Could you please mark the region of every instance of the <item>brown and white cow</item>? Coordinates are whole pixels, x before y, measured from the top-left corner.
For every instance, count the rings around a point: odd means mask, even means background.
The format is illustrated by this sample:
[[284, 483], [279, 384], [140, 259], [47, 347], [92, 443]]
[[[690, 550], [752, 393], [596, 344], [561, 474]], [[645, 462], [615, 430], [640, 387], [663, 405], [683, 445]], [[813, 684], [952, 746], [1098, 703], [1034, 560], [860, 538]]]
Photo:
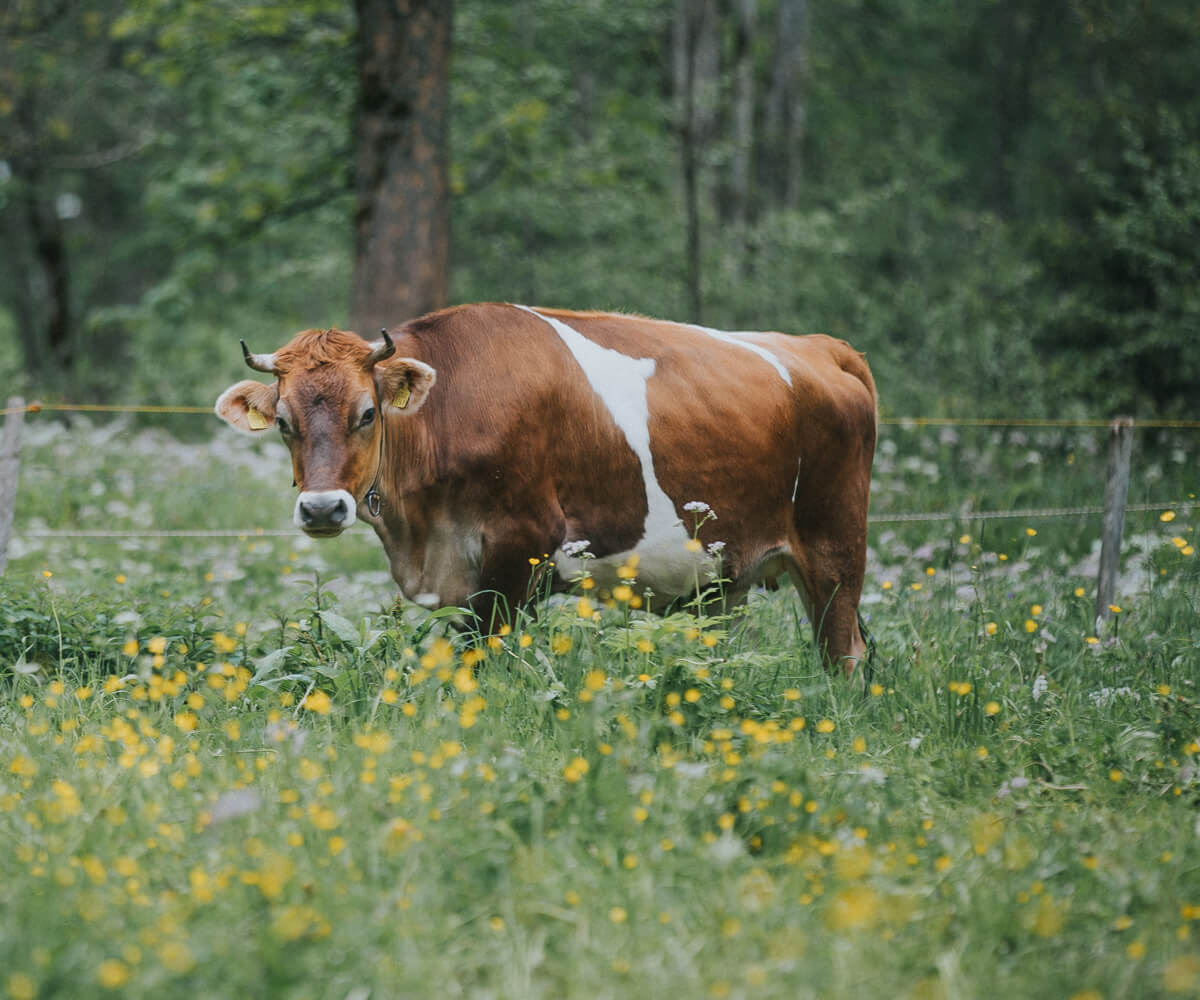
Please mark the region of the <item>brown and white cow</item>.
[[[846, 342], [828, 337], [721, 331], [618, 314], [566, 312], [501, 303], [456, 307], [410, 321], [373, 344], [340, 330], [307, 330], [271, 355], [244, 353], [251, 368], [277, 376], [274, 384], [240, 381], [220, 396], [215, 412], [239, 430], [263, 433], [274, 422], [289, 448], [298, 487], [293, 522], [312, 536], [335, 536], [361, 518], [373, 527], [387, 551], [393, 577], [405, 595], [429, 606], [470, 605], [485, 625], [528, 599], [532, 560], [551, 554], [557, 587], [566, 587], [586, 567], [602, 588], [616, 583], [616, 569], [636, 553], [638, 584], [658, 607], [703, 587], [718, 573], [735, 601], [757, 582], [788, 574], [798, 586], [826, 661], [852, 671], [866, 649], [856, 613], [864, 574], [870, 472], [876, 436], [876, 395], [868, 365]], [[689, 545], [698, 522], [701, 546]]]

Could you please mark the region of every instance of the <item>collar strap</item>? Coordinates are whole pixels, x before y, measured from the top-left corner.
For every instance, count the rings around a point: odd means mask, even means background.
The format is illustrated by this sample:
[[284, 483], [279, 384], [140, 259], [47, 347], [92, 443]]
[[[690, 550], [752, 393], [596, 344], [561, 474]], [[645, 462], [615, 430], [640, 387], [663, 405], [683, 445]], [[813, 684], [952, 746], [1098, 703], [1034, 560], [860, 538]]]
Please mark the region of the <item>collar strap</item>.
[[382, 506], [382, 500], [378, 487], [382, 472], [382, 465], [384, 456], [386, 417], [384, 409], [376, 402], [379, 424], [379, 449], [376, 473], [373, 481], [364, 498], [371, 516], [375, 518], [379, 517]]

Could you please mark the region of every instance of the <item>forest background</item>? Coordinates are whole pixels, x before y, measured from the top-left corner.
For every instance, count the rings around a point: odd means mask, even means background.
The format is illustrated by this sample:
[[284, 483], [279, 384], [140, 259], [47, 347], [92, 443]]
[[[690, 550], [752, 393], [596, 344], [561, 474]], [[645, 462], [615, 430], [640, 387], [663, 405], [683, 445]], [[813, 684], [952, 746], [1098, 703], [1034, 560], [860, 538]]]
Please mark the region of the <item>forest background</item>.
[[238, 337], [265, 352], [302, 327], [361, 324], [364, 333], [449, 302], [495, 299], [554, 306], [627, 310], [722, 327], [835, 333], [869, 354], [888, 415], [1193, 417], [1200, 380], [1200, 7], [1188, 0], [538, 0], [387, 3], [380, 0], [3, 0], [0, 24], [0, 385], [48, 400], [204, 404], [241, 371]]

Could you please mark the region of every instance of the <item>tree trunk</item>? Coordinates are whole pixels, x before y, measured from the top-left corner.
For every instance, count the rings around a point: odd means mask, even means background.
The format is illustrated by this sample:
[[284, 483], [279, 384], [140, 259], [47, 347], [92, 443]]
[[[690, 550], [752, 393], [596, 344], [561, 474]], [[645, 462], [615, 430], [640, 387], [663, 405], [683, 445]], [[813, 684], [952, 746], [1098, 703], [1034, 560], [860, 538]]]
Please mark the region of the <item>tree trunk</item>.
[[448, 171], [448, 84], [452, 6], [450, 0], [355, 0], [358, 22], [358, 61], [359, 87], [356, 127], [356, 255], [352, 305], [353, 324], [364, 336], [445, 305], [448, 299], [449, 226]]
[[730, 176], [729, 216], [735, 236], [735, 243], [740, 254], [744, 249], [749, 211], [748, 200], [750, 167], [753, 143], [754, 81], [753, 43], [757, 0], [734, 0], [735, 22], [733, 120], [733, 149]]
[[798, 204], [803, 174], [803, 146], [806, 128], [809, 49], [809, 15], [808, 0], [780, 0], [776, 30], [776, 47], [770, 92], [768, 96], [765, 119], [766, 145], [764, 152], [766, 171], [780, 201], [789, 207]]
[[6, 248], [6, 262], [8, 269], [8, 290], [10, 298], [7, 304], [13, 313], [14, 327], [19, 342], [22, 369], [27, 375], [34, 376], [42, 370], [44, 355], [44, 337], [36, 295], [43, 282], [36, 277], [37, 265], [32, 252], [33, 236], [29, 230], [28, 219], [29, 209], [25, 187], [28, 182], [22, 177], [19, 163], [14, 163], [10, 184], [13, 211], [0, 212], [0, 244]]
[[26, 225], [31, 243], [33, 268], [30, 277], [29, 299], [34, 320], [33, 327], [24, 339], [27, 372], [43, 379], [52, 372], [59, 376], [68, 375], [72, 369], [71, 330], [70, 274], [65, 234], [53, 203], [43, 196], [44, 183], [41, 170], [31, 163], [27, 169], [16, 175], [15, 185], [21, 194]]
[[686, 226], [687, 293], [689, 317], [692, 322], [701, 322], [703, 305], [701, 270], [702, 254], [699, 197], [700, 151], [714, 130], [716, 114], [716, 91], [719, 75], [719, 48], [716, 29], [716, 13], [714, 0], [679, 0], [676, 10], [673, 41], [673, 70], [681, 148]]
[[[528, 199], [523, 199], [523, 209], [521, 215], [521, 251], [525, 273], [523, 301], [536, 305], [540, 299], [538, 283], [538, 234], [532, 206]], [[531, 0], [521, 0], [516, 17], [517, 43], [527, 66], [535, 65], [536, 53], [536, 21]], [[523, 137], [518, 143], [518, 153], [523, 182], [530, 190], [536, 189], [532, 173], [533, 153]]]
[[998, 48], [991, 74], [994, 78], [996, 126], [993, 131], [992, 182], [992, 201], [995, 212], [1003, 217], [1019, 217], [1030, 201], [1022, 190], [1022, 161], [1033, 111], [1032, 89], [1041, 47], [1046, 31], [1046, 5], [1038, 3], [1026, 5], [1005, 4], [997, 6], [992, 16], [984, 21], [985, 28], [997, 41]]

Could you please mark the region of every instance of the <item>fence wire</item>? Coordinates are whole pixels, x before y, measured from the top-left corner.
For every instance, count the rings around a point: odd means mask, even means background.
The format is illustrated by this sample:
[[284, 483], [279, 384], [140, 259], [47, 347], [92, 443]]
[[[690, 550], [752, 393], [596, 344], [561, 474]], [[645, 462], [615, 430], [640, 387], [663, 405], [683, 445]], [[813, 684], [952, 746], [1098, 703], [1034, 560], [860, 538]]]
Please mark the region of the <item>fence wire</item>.
[[[934, 521], [977, 521], [997, 519], [1023, 519], [1034, 520], [1061, 517], [1095, 516], [1105, 514], [1104, 506], [1080, 506], [1068, 508], [1035, 508], [1005, 511], [983, 511], [904, 513], [873, 515], [868, 518], [870, 524]], [[1125, 505], [1125, 513], [1188, 509], [1192, 509], [1200, 505], [1192, 501], [1156, 503], [1142, 503]]]
[[[157, 538], [235, 538], [245, 540], [268, 537], [295, 537], [296, 529], [247, 528], [243, 529], [152, 529], [130, 530], [80, 529], [30, 529], [13, 532], [16, 536], [28, 538], [118, 539]], [[1067, 508], [1034, 508], [1006, 511], [920, 512], [873, 515], [868, 518], [869, 525], [917, 522], [966, 522], [1005, 519], [1041, 520], [1062, 517], [1099, 516], [1104, 514], [1104, 506], [1080, 506]], [[1129, 504], [1124, 507], [1125, 513], [1193, 509], [1200, 506], [1200, 502], [1188, 500], [1152, 504], [1148, 503]], [[366, 529], [351, 529], [343, 535], [371, 538], [373, 533]]]
[[[878, 422], [882, 426], [895, 426], [907, 429], [942, 426], [963, 427], [1082, 428], [1107, 428], [1113, 423], [1112, 419], [1028, 418], [981, 418], [901, 416], [897, 417], [881, 417]], [[35, 401], [20, 406], [0, 408], [0, 415], [22, 412], [29, 414], [44, 412], [142, 413], [213, 415], [213, 408], [209, 406], [137, 404], [92, 404], [46, 403]], [[1200, 429], [1200, 420], [1132, 419], [1133, 428], [1160, 429]]]
[[[106, 539], [226, 538], [240, 539], [294, 537], [295, 529], [253, 528], [232, 529], [148, 529], [132, 530], [80, 529], [14, 529], [13, 534], [23, 538]], [[1103, 505], [981, 511], [974, 510], [882, 513], [868, 517], [869, 525], [911, 523], [966, 522], [1005, 519], [1041, 520], [1057, 518], [1102, 516], [1105, 511]], [[1112, 419], [1079, 419], [915, 417], [888, 417], [879, 419], [880, 425], [911, 429], [935, 427], [1059, 428], [1107, 428], [1113, 425]], [[54, 412], [175, 414], [210, 415], [214, 411], [208, 406], [137, 404], [98, 404], [44, 403], [35, 401], [24, 405], [0, 408], [0, 414]], [[1199, 504], [1188, 500], [1125, 505], [1125, 513], [1173, 510], [1192, 510]], [[1200, 420], [1134, 420], [1131, 425], [1137, 429], [1200, 429]], [[347, 532], [350, 536], [369, 537], [372, 533], [364, 528]]]

